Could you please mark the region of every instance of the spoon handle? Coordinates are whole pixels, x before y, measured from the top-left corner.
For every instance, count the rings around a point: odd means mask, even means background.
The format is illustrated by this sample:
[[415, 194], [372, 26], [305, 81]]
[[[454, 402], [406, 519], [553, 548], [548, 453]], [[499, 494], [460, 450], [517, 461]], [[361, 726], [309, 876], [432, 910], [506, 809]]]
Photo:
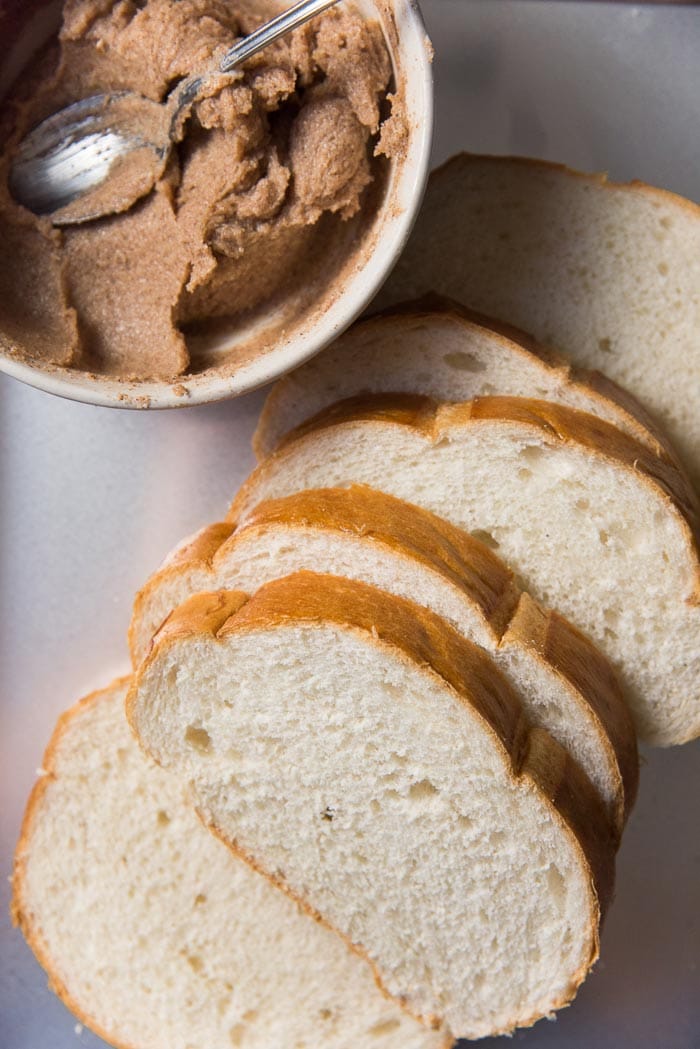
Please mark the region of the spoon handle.
[[280, 37], [291, 31], [335, 4], [339, 0], [301, 0], [296, 5], [265, 24], [244, 38], [231, 48], [222, 59], [219, 67], [221, 72], [227, 72], [261, 50]]

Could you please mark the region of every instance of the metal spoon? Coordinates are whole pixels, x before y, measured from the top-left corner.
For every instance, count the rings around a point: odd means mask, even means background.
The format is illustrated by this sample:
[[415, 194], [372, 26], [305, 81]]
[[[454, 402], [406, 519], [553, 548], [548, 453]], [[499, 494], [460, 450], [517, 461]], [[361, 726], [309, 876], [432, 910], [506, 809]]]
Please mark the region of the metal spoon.
[[183, 127], [197, 98], [219, 78], [279, 38], [338, 2], [334, 0], [304, 0], [268, 22], [230, 48], [216, 67], [193, 75], [180, 82], [162, 104], [128, 91], [93, 96], [70, 105], [44, 120], [22, 140], [12, 160], [8, 183], [13, 198], [36, 214], [52, 216], [53, 225], [70, 225], [127, 210], [138, 200], [149, 193], [163, 173], [173, 145], [182, 137]]

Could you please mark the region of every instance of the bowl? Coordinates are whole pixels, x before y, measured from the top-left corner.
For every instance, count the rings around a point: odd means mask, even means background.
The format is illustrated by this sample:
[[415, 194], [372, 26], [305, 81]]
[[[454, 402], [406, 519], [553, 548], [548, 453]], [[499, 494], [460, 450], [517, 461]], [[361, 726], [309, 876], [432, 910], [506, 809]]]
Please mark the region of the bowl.
[[[333, 271], [333, 278], [319, 284], [312, 301], [296, 314], [287, 303], [220, 320], [187, 339], [194, 363], [190, 373], [170, 380], [117, 378], [31, 360], [22, 355], [21, 338], [0, 326], [0, 370], [36, 388], [71, 399], [100, 405], [128, 408], [167, 408], [211, 402], [240, 395], [279, 377], [315, 355], [339, 335], [363, 311], [390, 272], [408, 236], [422, 198], [428, 171], [432, 129], [432, 50], [416, 0], [354, 0], [363, 15], [379, 21], [392, 59], [394, 82], [390, 90], [404, 100], [408, 136], [398, 158], [385, 162], [376, 201], [360, 226], [356, 225], [344, 256]], [[55, 34], [60, 23], [60, 2], [9, 0], [0, 13], [0, 36], [7, 42], [0, 72], [0, 97], [6, 91], [33, 53]]]

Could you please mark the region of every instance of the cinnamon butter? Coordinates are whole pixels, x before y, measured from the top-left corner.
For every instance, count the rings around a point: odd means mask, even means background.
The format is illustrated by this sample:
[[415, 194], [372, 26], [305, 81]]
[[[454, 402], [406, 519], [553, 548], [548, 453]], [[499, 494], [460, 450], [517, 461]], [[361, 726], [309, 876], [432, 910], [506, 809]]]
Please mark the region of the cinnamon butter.
[[[385, 155], [400, 149], [402, 117], [388, 97], [392, 66], [380, 28], [344, 3], [274, 44], [231, 74], [222, 75], [196, 107], [156, 189], [128, 211], [60, 230], [14, 203], [6, 185], [13, 148], [38, 121], [72, 101], [105, 91], [125, 89], [162, 101], [178, 80], [206, 64], [279, 10], [281, 5], [260, 0], [66, 0], [59, 42], [27, 68], [3, 106], [3, 151], [0, 163], [0, 327], [9, 352], [45, 363], [117, 378], [171, 380], [207, 367], [192, 348], [217, 318], [247, 317], [284, 301], [288, 311], [307, 308], [316, 282], [331, 279], [338, 252], [351, 251], [358, 238], [351, 232], [373, 205]], [[115, 211], [120, 187], [114, 179]]]

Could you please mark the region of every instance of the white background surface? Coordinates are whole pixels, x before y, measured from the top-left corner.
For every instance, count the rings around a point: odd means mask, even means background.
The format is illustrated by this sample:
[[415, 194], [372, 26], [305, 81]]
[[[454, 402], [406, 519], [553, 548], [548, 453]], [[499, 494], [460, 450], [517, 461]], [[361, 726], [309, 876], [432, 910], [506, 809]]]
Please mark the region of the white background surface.
[[[126, 665], [125, 635], [133, 592], [176, 540], [223, 513], [235, 488], [252, 465], [249, 440], [262, 397], [256, 394], [225, 404], [175, 412], [134, 414], [61, 401], [0, 376], [1, 675], [0, 736], [0, 1049], [76, 1049], [103, 1045], [86, 1031], [76, 1033], [73, 1019], [47, 989], [45, 977], [7, 918], [9, 870], [22, 809], [56, 716], [87, 690], [105, 683]], [[436, 163], [459, 149], [540, 156], [585, 169], [607, 169], [617, 179], [639, 178], [700, 200], [700, 9], [524, 0], [424, 0], [424, 12], [436, 49]], [[525, 1049], [700, 1049], [700, 742], [683, 748], [646, 753], [639, 800], [620, 852], [616, 900], [604, 931], [601, 960], [572, 1008], [512, 1039]]]

